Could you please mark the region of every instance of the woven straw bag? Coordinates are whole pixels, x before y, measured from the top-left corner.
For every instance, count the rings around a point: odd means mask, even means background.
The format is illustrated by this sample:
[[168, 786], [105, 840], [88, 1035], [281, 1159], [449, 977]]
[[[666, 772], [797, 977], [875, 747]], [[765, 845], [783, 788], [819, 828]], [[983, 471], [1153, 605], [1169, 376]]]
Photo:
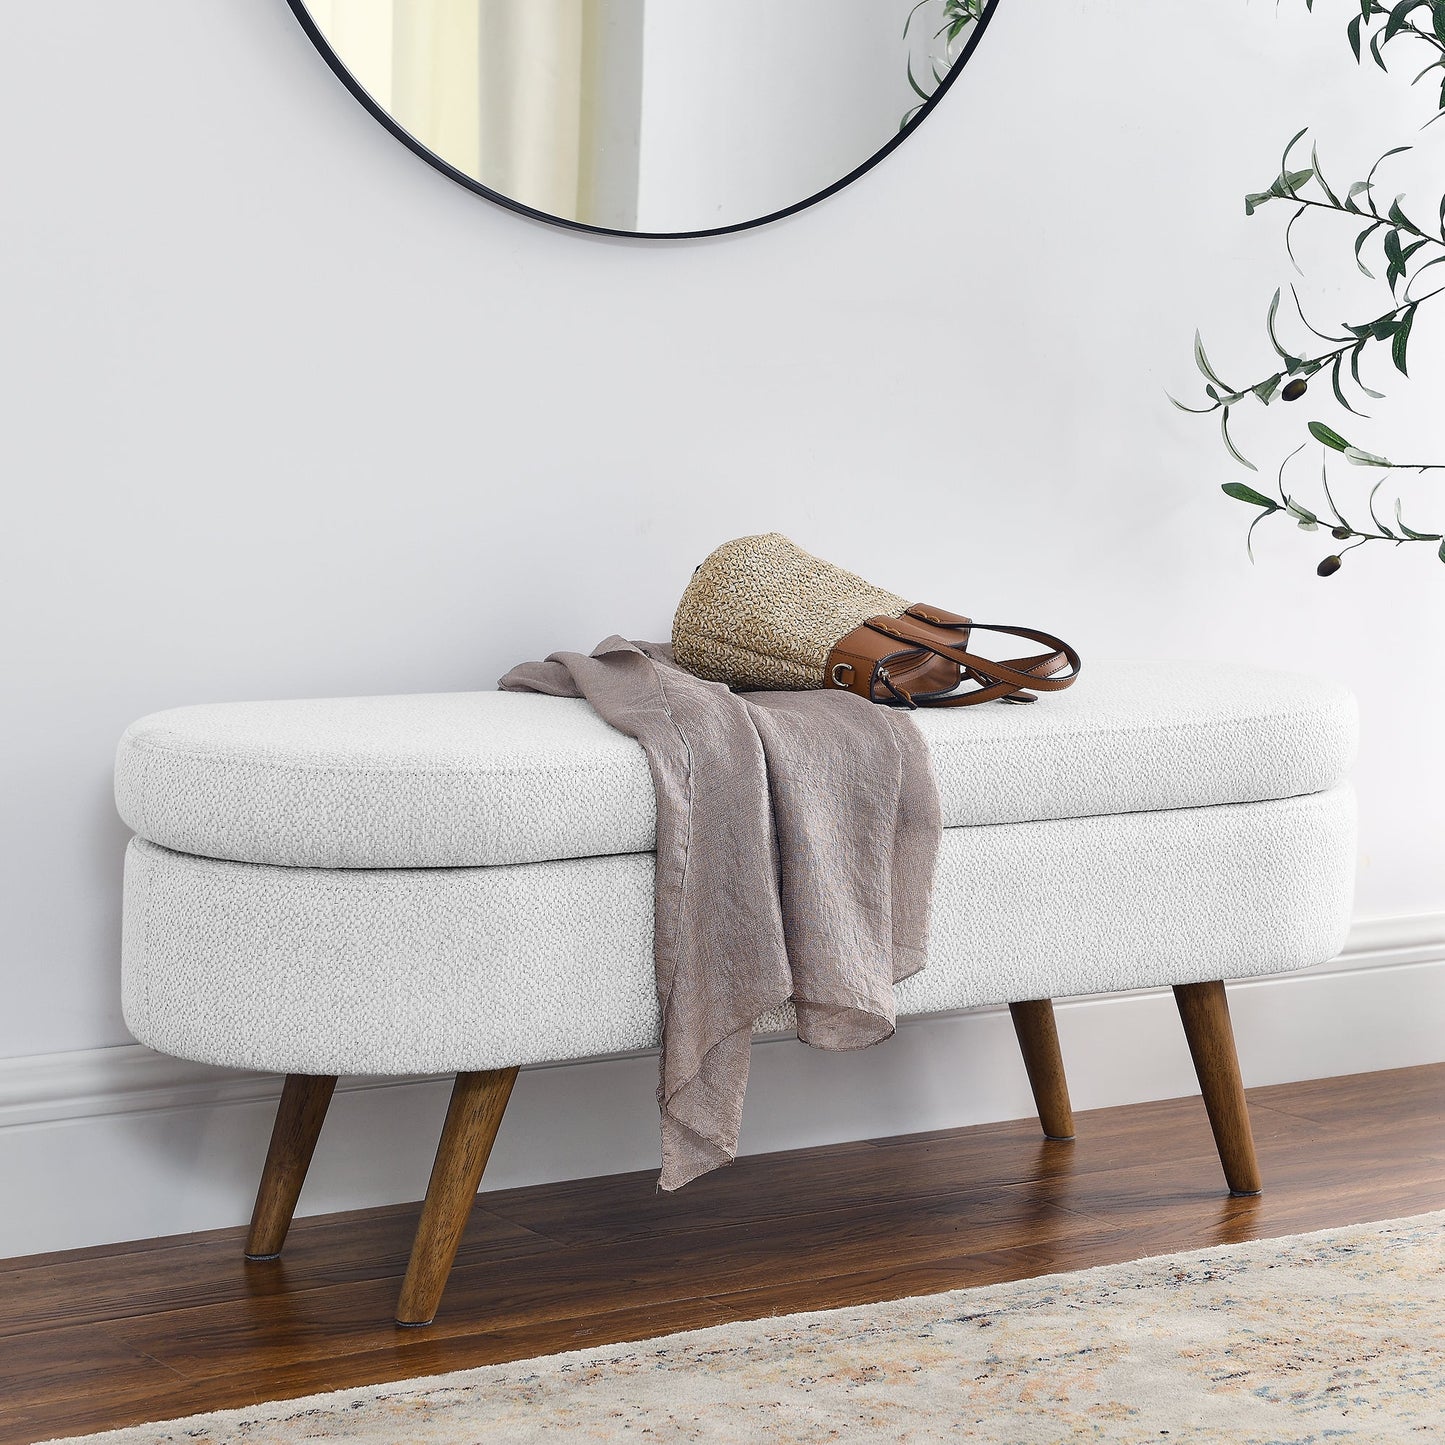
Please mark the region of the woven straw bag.
[[[733, 539], [715, 550], [698, 567], [675, 612], [672, 639], [676, 662], [697, 676], [742, 689], [842, 688], [877, 701], [910, 706], [957, 706], [992, 700], [1032, 703], [1035, 691], [1060, 689], [1072, 683], [1080, 668], [1078, 653], [1057, 638], [1034, 629], [985, 625], [876, 587], [856, 575], [806, 553], [779, 533]], [[1038, 642], [1049, 650], [1032, 656], [995, 661], [972, 652], [972, 634], [977, 631], [1004, 633]]]

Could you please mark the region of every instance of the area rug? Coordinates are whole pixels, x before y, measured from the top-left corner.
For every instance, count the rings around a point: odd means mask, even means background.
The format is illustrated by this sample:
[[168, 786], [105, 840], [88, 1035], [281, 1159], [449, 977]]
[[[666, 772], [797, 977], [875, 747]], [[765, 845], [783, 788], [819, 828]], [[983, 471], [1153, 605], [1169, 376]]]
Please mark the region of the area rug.
[[1195, 1252], [887, 1303], [757, 1320], [619, 1345], [235, 1410], [85, 1437], [87, 1445], [470, 1445], [557, 1440], [653, 1442], [982, 1442], [986, 1445], [1053, 1445], [1062, 1441], [1229, 1445], [1308, 1445], [1445, 1441], [1445, 1211], [1406, 1219]]

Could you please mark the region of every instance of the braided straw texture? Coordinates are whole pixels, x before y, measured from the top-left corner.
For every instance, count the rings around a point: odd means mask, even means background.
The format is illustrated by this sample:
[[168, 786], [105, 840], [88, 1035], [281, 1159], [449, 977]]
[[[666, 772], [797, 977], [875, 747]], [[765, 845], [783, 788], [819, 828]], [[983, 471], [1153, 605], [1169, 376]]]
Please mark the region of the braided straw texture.
[[698, 567], [679, 604], [673, 623], [672, 642], [677, 663], [699, 677], [740, 688], [798, 690], [823, 686], [827, 655], [838, 640], [872, 616], [900, 616], [910, 604], [902, 597], [873, 586], [861, 578], [805, 552], [779, 533], [739, 538], [719, 547]]

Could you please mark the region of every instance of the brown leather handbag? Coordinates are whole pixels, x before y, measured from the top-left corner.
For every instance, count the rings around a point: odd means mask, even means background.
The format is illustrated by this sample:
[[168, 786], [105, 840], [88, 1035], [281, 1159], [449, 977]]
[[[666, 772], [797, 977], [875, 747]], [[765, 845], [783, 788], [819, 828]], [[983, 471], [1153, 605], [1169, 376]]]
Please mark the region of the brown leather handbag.
[[[1034, 702], [1037, 692], [1062, 690], [1077, 678], [1081, 665], [1077, 652], [1061, 639], [1033, 628], [979, 624], [947, 610], [910, 602], [803, 551], [777, 533], [737, 539], [715, 550], [697, 569], [679, 605], [673, 622], [673, 648], [677, 663], [699, 676], [739, 688], [772, 689], [834, 688], [851, 691], [876, 702], [907, 706], [962, 706], [991, 701]], [[973, 651], [973, 637], [979, 631], [1018, 637], [1039, 644], [1045, 651], [999, 661]]]

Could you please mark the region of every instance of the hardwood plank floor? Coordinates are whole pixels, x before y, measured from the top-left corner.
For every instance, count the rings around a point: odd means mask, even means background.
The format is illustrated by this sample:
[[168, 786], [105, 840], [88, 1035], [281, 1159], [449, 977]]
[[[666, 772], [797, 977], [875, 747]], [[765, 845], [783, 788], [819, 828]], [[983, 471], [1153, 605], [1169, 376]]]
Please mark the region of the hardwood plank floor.
[[0, 1445], [11, 1445], [274, 1398], [391, 1380], [788, 1311], [826, 1308], [1027, 1277], [1173, 1251], [1445, 1208], [1445, 1064], [1249, 1091], [1266, 1193], [1250, 1200], [1227, 1196], [1200, 1099], [1190, 1098], [1080, 1114], [1076, 1143], [1045, 1142], [1034, 1119], [753, 1157], [670, 1196], [657, 1194], [652, 1172], [481, 1194], [434, 1327], [401, 1331], [390, 1321], [419, 1205], [298, 1220], [278, 1262], [246, 1265], [241, 1228], [0, 1262]]

